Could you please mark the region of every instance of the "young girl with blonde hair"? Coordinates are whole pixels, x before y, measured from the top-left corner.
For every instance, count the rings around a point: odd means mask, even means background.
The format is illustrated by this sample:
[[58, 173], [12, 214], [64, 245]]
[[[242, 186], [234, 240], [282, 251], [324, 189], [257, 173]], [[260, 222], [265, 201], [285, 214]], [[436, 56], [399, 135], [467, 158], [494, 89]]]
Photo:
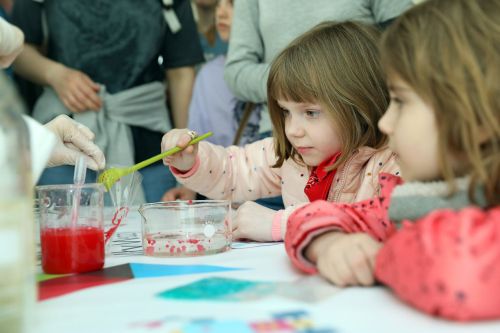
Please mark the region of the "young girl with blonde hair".
[[[210, 198], [225, 199], [241, 201], [282, 195], [286, 209], [281, 211], [275, 211], [251, 202], [244, 203], [237, 211], [233, 224], [235, 238], [246, 238], [264, 241], [282, 239], [285, 231], [287, 218], [297, 205], [320, 199], [341, 202], [351, 202], [367, 198], [379, 193], [377, 177], [380, 172], [398, 172], [393, 155], [386, 147], [386, 137], [377, 130], [377, 123], [388, 104], [388, 94], [378, 59], [377, 41], [378, 33], [375, 28], [356, 23], [322, 23], [290, 44], [273, 62], [268, 81], [268, 102], [276, 136], [241, 147], [233, 146], [226, 148], [203, 142], [165, 159], [179, 181], [188, 187]], [[190, 139], [187, 129], [176, 129], [164, 135], [162, 142], [163, 151], [176, 145], [184, 148]]]
[[403, 300], [428, 313], [452, 319], [466, 320], [500, 318], [500, 80], [500, 0], [429, 0], [404, 14], [384, 34], [381, 45], [382, 61], [388, 76], [391, 104], [379, 123], [379, 128], [389, 136], [389, 146], [397, 155], [402, 178], [390, 175], [380, 175], [381, 196], [352, 204], [341, 204], [318, 201], [300, 208], [290, 216], [285, 242], [287, 252], [296, 266], [308, 273], [318, 272], [337, 285], [370, 285], [376, 279], [390, 287]]

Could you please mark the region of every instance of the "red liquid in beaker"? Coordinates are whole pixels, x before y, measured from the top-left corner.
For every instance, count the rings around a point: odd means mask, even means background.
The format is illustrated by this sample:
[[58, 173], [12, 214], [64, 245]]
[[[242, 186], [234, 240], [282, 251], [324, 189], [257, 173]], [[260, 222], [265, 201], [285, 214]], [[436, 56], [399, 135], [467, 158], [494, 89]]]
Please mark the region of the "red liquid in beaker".
[[98, 270], [103, 267], [105, 254], [104, 247], [104, 236], [103, 229], [95, 227], [80, 226], [73, 228], [46, 228], [41, 230], [42, 269], [45, 273], [50, 274], [80, 273]]

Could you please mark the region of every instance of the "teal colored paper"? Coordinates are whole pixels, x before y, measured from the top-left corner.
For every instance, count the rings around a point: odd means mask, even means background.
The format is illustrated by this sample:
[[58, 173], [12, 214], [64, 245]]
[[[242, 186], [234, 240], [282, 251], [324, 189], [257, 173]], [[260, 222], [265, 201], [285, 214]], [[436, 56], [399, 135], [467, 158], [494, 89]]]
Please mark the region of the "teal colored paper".
[[241, 270], [243, 268], [235, 268], [219, 266], [203, 265], [157, 265], [151, 264], [131, 263], [130, 267], [135, 278], [142, 278], [159, 277], [166, 276], [185, 275], [207, 273]]
[[182, 300], [209, 300], [232, 301], [239, 301], [259, 299], [268, 296], [275, 288], [275, 284], [271, 282], [261, 282], [224, 278], [215, 277], [198, 280], [192, 283], [162, 292], [157, 296], [164, 298]]

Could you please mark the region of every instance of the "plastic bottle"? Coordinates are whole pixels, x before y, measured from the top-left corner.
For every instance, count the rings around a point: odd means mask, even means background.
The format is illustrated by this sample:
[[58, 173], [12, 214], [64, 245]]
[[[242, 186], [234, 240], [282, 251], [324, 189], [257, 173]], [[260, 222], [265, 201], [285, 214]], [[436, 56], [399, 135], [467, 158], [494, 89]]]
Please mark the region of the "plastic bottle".
[[34, 234], [33, 199], [29, 142], [29, 133], [21, 114], [22, 106], [12, 86], [4, 74], [0, 72], [0, 277], [0, 332], [7, 333], [30, 332], [36, 296]]

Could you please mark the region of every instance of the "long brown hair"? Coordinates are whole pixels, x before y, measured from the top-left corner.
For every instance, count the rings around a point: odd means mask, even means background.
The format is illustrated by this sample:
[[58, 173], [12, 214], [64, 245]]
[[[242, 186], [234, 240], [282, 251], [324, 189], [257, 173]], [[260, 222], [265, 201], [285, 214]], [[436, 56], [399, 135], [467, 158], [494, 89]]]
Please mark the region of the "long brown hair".
[[[488, 204], [500, 204], [500, 30], [500, 0], [441, 0], [424, 2], [404, 14], [385, 32], [381, 41], [382, 63], [389, 76], [394, 75], [400, 78], [413, 88], [417, 94], [431, 106], [435, 112], [438, 131], [439, 162], [442, 176], [449, 184], [451, 194], [456, 188], [454, 178], [470, 174], [472, 180], [469, 189], [469, 197], [474, 200], [473, 193], [478, 185], [484, 186]], [[451, 163], [450, 156], [460, 157], [463, 170], [459, 170]]]
[[291, 158], [298, 162], [302, 162], [299, 156], [286, 138], [284, 114], [277, 102], [278, 98], [298, 102], [318, 103], [327, 111], [339, 132], [342, 146], [342, 155], [331, 168], [335, 168], [345, 162], [358, 147], [365, 146], [380, 148], [386, 143], [386, 137], [377, 129], [377, 123], [387, 107], [389, 99], [384, 76], [380, 65], [377, 45], [379, 34], [376, 28], [359, 23], [351, 22], [336, 23], [324, 22], [296, 39], [284, 50], [277, 57], [272, 63], [267, 84], [269, 113], [274, 127], [275, 148], [277, 161], [274, 167], [280, 167], [286, 159]]

